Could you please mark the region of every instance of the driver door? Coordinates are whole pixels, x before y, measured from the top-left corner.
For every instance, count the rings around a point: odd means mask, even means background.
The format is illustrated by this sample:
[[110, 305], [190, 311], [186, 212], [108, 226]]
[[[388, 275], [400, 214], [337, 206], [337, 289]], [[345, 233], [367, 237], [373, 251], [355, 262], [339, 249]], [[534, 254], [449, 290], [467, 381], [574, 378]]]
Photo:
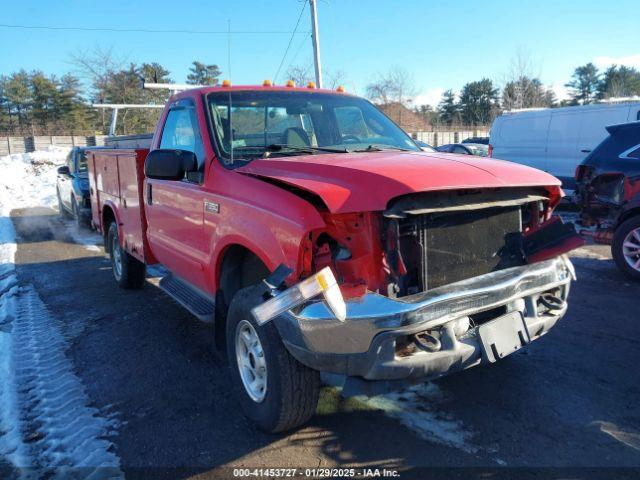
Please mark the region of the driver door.
[[196, 115], [196, 107], [192, 99], [182, 99], [172, 105], [165, 118], [159, 148], [186, 150], [195, 153], [199, 163], [199, 173], [178, 181], [168, 180], [147, 179], [145, 200], [148, 223], [148, 239], [156, 258], [177, 276], [197, 287], [204, 289], [206, 285], [204, 272], [207, 261], [203, 231], [203, 223], [204, 211], [203, 207], [202, 182], [204, 178], [205, 157], [201, 134]]

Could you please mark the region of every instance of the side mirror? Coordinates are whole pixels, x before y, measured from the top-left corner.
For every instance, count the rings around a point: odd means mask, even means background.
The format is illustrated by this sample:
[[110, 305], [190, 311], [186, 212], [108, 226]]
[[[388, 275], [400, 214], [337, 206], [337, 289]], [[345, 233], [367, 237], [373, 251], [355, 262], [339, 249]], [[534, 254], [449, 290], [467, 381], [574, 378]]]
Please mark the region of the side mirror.
[[58, 167], [57, 172], [60, 175], [68, 175], [70, 174], [70, 170], [68, 166], [65, 165], [63, 166]]
[[169, 180], [182, 180], [187, 173], [198, 171], [198, 164], [196, 156], [193, 152], [183, 150], [165, 149], [158, 149], [150, 151], [145, 160], [145, 176], [152, 179]]

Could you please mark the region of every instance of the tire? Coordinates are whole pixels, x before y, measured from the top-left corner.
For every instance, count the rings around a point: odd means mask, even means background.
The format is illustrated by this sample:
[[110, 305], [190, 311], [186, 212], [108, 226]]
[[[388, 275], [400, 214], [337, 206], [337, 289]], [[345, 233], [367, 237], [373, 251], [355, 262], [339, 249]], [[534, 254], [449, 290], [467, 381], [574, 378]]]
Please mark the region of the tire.
[[66, 218], [68, 217], [68, 213], [65, 207], [64, 206], [60, 196], [60, 193], [58, 189], [56, 189], [57, 198], [58, 204], [59, 214], [61, 218]]
[[107, 237], [107, 244], [111, 262], [114, 278], [120, 287], [124, 289], [138, 289], [143, 287], [145, 280], [146, 272], [146, 268], [145, 264], [136, 259], [121, 248], [119, 239], [118, 230], [116, 223], [112, 222], [109, 227]]
[[[621, 271], [629, 278], [636, 281], [640, 281], [640, 216], [635, 216], [628, 219], [616, 228], [611, 249], [614, 260]], [[634, 248], [637, 244], [638, 248]]]
[[84, 226], [83, 223], [82, 219], [79, 212], [77, 203], [76, 198], [72, 196], [71, 202], [72, 208], [72, 216], [77, 226], [80, 227]]
[[[229, 371], [235, 396], [239, 402], [245, 415], [262, 430], [269, 433], [285, 431], [302, 425], [314, 415], [317, 407], [320, 387], [320, 373], [305, 366], [292, 357], [286, 349], [275, 326], [271, 322], [259, 327], [250, 311], [260, 298], [255, 286], [240, 289], [232, 299], [227, 318], [226, 334]], [[241, 359], [245, 359], [245, 365], [253, 363], [255, 371], [259, 371], [261, 366], [265, 368], [264, 379], [264, 389], [256, 388], [252, 390], [246, 386], [241, 373]], [[246, 361], [252, 355], [246, 355], [245, 343], [238, 338], [242, 333], [246, 339], [251, 330], [255, 335], [259, 344], [253, 343], [254, 361]], [[248, 373], [245, 368], [244, 378], [258, 378]], [[259, 380], [255, 385], [261, 385]]]

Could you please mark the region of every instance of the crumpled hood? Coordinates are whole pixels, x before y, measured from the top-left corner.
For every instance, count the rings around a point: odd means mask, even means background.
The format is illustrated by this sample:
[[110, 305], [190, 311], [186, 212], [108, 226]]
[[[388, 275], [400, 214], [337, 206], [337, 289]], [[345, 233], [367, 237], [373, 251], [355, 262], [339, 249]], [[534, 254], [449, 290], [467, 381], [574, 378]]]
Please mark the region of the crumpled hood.
[[341, 213], [384, 210], [392, 198], [410, 193], [456, 189], [509, 187], [560, 186], [561, 182], [554, 177], [540, 170], [506, 161], [473, 156], [424, 152], [383, 151], [342, 154], [323, 154], [257, 159], [235, 171], [243, 173], [273, 179], [314, 193], [322, 199], [332, 213]]

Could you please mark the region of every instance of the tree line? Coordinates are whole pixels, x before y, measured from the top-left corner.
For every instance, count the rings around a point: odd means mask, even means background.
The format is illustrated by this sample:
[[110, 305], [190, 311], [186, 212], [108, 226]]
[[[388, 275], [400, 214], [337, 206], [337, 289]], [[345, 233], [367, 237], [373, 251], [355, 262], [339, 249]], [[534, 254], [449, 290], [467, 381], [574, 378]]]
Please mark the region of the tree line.
[[[111, 111], [91, 108], [94, 103], [164, 104], [169, 95], [168, 91], [142, 89], [142, 81], [161, 83], [169, 83], [173, 81], [168, 70], [156, 62], [135, 64], [120, 62], [108, 51], [98, 50], [73, 57], [76, 72], [59, 77], [36, 70], [28, 72], [23, 70], [7, 75], [0, 75], [0, 134], [11, 135], [34, 135], [77, 134], [83, 135], [104, 134], [108, 133]], [[154, 109], [131, 109], [120, 111], [117, 127], [117, 134], [133, 134], [153, 131], [161, 111]], [[186, 82], [190, 84], [207, 85], [216, 85], [222, 72], [217, 65], [194, 61], [191, 65]]]
[[[0, 76], [0, 135], [105, 134], [109, 127], [111, 111], [92, 109], [91, 103], [163, 104], [169, 95], [168, 91], [142, 89], [142, 81], [171, 84], [174, 80], [167, 69], [157, 62], [133, 63], [119, 60], [108, 50], [95, 49], [72, 57], [75, 72], [59, 77], [36, 70], [28, 72], [24, 70]], [[418, 90], [410, 74], [402, 68], [396, 66], [366, 85], [366, 96], [402, 127], [409, 131], [423, 130], [435, 126], [487, 126], [504, 110], [586, 104], [614, 97], [640, 96], [640, 73], [636, 68], [613, 65], [601, 72], [593, 63], [577, 67], [566, 85], [570, 98], [559, 102], [553, 90], [543, 84], [526, 58], [517, 57], [508, 74], [499, 83], [487, 78], [469, 82], [458, 92], [446, 89], [437, 105], [414, 105], [414, 99]], [[120, 111], [117, 134], [132, 134], [152, 131], [161, 111], [157, 109], [131, 109]], [[222, 73], [218, 65], [192, 61], [186, 81], [190, 84], [216, 85]], [[286, 75], [301, 86], [313, 80], [311, 67], [291, 66]], [[334, 89], [345, 80], [345, 72], [325, 69], [325, 87]]]
[[466, 83], [458, 94], [451, 89], [445, 91], [437, 105], [412, 105], [417, 90], [410, 74], [402, 68], [394, 67], [367, 86], [367, 97], [378, 105], [397, 123], [407, 130], [418, 130], [434, 126], [444, 125], [487, 126], [503, 111], [528, 108], [549, 108], [576, 105], [584, 105], [607, 99], [640, 96], [640, 71], [631, 67], [613, 65], [601, 72], [592, 62], [576, 68], [566, 86], [570, 98], [559, 102], [553, 90], [543, 85], [540, 79], [533, 75], [526, 61], [519, 57], [500, 89], [493, 80], [486, 78]]

